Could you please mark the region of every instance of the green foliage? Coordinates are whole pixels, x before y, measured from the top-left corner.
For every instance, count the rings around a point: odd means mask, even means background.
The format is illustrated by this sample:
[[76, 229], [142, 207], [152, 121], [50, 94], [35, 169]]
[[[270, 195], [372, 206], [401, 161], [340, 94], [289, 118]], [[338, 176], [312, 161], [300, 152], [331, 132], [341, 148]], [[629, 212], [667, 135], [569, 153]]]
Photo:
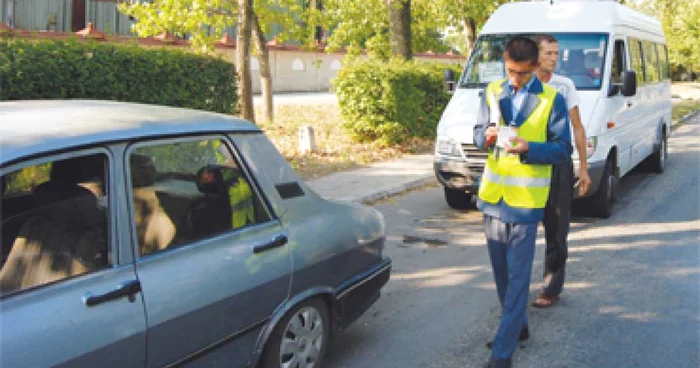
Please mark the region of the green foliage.
[[443, 91], [443, 70], [451, 67], [458, 76], [460, 71], [457, 67], [440, 64], [393, 60], [386, 62], [375, 60], [351, 62], [343, 67], [333, 82], [338, 97], [341, 114], [346, 128], [355, 139], [362, 142], [377, 140], [388, 145], [400, 143], [411, 137], [433, 138], [441, 115], [451, 96]]
[[36, 186], [49, 180], [51, 167], [52, 163], [48, 163], [44, 164], [32, 166], [8, 174], [3, 180], [5, 180], [7, 186], [4, 193], [0, 193], [1, 194], [7, 195], [23, 193], [30, 193]]
[[0, 91], [0, 100], [41, 99], [98, 99], [136, 102], [192, 108], [234, 114], [237, 100], [235, 71], [233, 65], [219, 58], [191, 54], [181, 50], [165, 49], [146, 49], [134, 44], [124, 45], [93, 42], [42, 40], [28, 41], [24, 40], [2, 39], [0, 43], [0, 74], [2, 78], [2, 87]]
[[669, 60], [673, 70], [698, 70], [700, 66], [700, 0], [679, 1], [675, 0], [638, 0], [629, 2], [625, 4], [659, 20], [664, 30], [668, 47]]

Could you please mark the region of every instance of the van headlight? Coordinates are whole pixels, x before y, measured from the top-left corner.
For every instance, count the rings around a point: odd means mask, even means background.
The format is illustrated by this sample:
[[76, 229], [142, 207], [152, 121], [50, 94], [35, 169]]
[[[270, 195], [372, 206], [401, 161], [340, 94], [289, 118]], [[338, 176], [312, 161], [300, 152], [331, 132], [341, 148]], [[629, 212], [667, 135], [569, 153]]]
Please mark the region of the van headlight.
[[451, 139], [447, 138], [438, 138], [436, 145], [436, 154], [448, 156], [453, 156], [457, 157], [461, 156], [459, 144], [455, 141]]
[[588, 137], [586, 141], [586, 148], [587, 158], [589, 158], [593, 156], [597, 147], [597, 137]]

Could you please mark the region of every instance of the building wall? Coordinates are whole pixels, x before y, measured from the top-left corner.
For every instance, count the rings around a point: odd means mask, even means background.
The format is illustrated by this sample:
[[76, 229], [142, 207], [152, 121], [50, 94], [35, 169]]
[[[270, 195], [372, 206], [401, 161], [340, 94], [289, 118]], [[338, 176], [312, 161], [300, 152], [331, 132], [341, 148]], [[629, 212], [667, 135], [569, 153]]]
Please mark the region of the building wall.
[[10, 1], [14, 1], [14, 19], [15, 23], [13, 28], [44, 31], [56, 31], [71, 32], [72, 6], [72, 0], [6, 0], [5, 5]]
[[117, 2], [111, 1], [102, 1], [88, 0], [86, 3], [86, 18], [88, 22], [93, 22], [93, 25], [98, 29], [107, 34], [124, 35], [131, 35], [131, 26], [134, 22], [127, 16], [121, 13], [117, 9]]

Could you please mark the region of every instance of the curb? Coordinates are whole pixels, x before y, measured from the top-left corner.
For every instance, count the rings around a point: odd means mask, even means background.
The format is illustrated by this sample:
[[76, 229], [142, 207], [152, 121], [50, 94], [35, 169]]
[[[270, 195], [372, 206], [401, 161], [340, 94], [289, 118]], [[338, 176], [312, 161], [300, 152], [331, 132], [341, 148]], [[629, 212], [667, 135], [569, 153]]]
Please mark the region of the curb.
[[695, 115], [700, 114], [700, 110], [695, 110], [690, 112], [679, 118], [676, 122], [672, 124], [671, 131], [675, 131], [676, 130], [680, 127], [687, 121], [694, 117]]
[[426, 175], [394, 187], [381, 191], [356, 198], [347, 199], [350, 201], [365, 204], [369, 204], [376, 201], [399, 195], [405, 192], [430, 184], [434, 182], [437, 183], [437, 180], [434, 175]]

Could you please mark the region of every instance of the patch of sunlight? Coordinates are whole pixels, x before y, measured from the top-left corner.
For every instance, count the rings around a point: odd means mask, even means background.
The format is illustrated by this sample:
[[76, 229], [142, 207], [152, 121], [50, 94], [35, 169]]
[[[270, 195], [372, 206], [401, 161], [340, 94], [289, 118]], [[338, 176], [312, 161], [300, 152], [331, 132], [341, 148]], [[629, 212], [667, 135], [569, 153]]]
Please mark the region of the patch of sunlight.
[[617, 314], [621, 313], [625, 311], [625, 308], [620, 306], [606, 306], [598, 308], [598, 312], [601, 314]]
[[569, 289], [589, 289], [594, 287], [594, 284], [589, 282], [567, 282], [566, 284], [566, 288]]
[[640, 312], [636, 313], [624, 313], [619, 315], [618, 317], [622, 319], [633, 320], [633, 321], [642, 322], [649, 322], [657, 317], [657, 314], [652, 312]]
[[392, 273], [391, 278], [394, 280], [415, 280], [453, 276], [466, 273], [487, 271], [486, 266], [475, 266], [471, 267], [449, 267], [427, 270], [411, 273]]
[[700, 270], [696, 268], [675, 268], [677, 269], [668, 270], [664, 270], [664, 275], [669, 276], [679, 276], [683, 277], [696, 275], [700, 275]]
[[687, 231], [697, 231], [700, 227], [700, 221], [684, 221], [680, 222], [643, 223], [629, 224], [623, 224], [604, 226], [596, 226], [587, 230], [576, 233], [576, 240], [597, 239], [601, 237], [639, 236], [646, 235], [663, 234]]
[[422, 287], [439, 287], [456, 286], [467, 283], [473, 279], [478, 275], [475, 274], [455, 274], [423, 281], [418, 284]]
[[628, 250], [633, 249], [652, 248], [662, 246], [668, 246], [672, 244], [666, 242], [662, 242], [650, 240], [644, 240], [646, 241], [629, 242], [622, 244], [617, 244], [611, 243], [595, 245], [575, 246], [569, 246], [569, 253], [583, 253], [595, 251], [606, 250]]

